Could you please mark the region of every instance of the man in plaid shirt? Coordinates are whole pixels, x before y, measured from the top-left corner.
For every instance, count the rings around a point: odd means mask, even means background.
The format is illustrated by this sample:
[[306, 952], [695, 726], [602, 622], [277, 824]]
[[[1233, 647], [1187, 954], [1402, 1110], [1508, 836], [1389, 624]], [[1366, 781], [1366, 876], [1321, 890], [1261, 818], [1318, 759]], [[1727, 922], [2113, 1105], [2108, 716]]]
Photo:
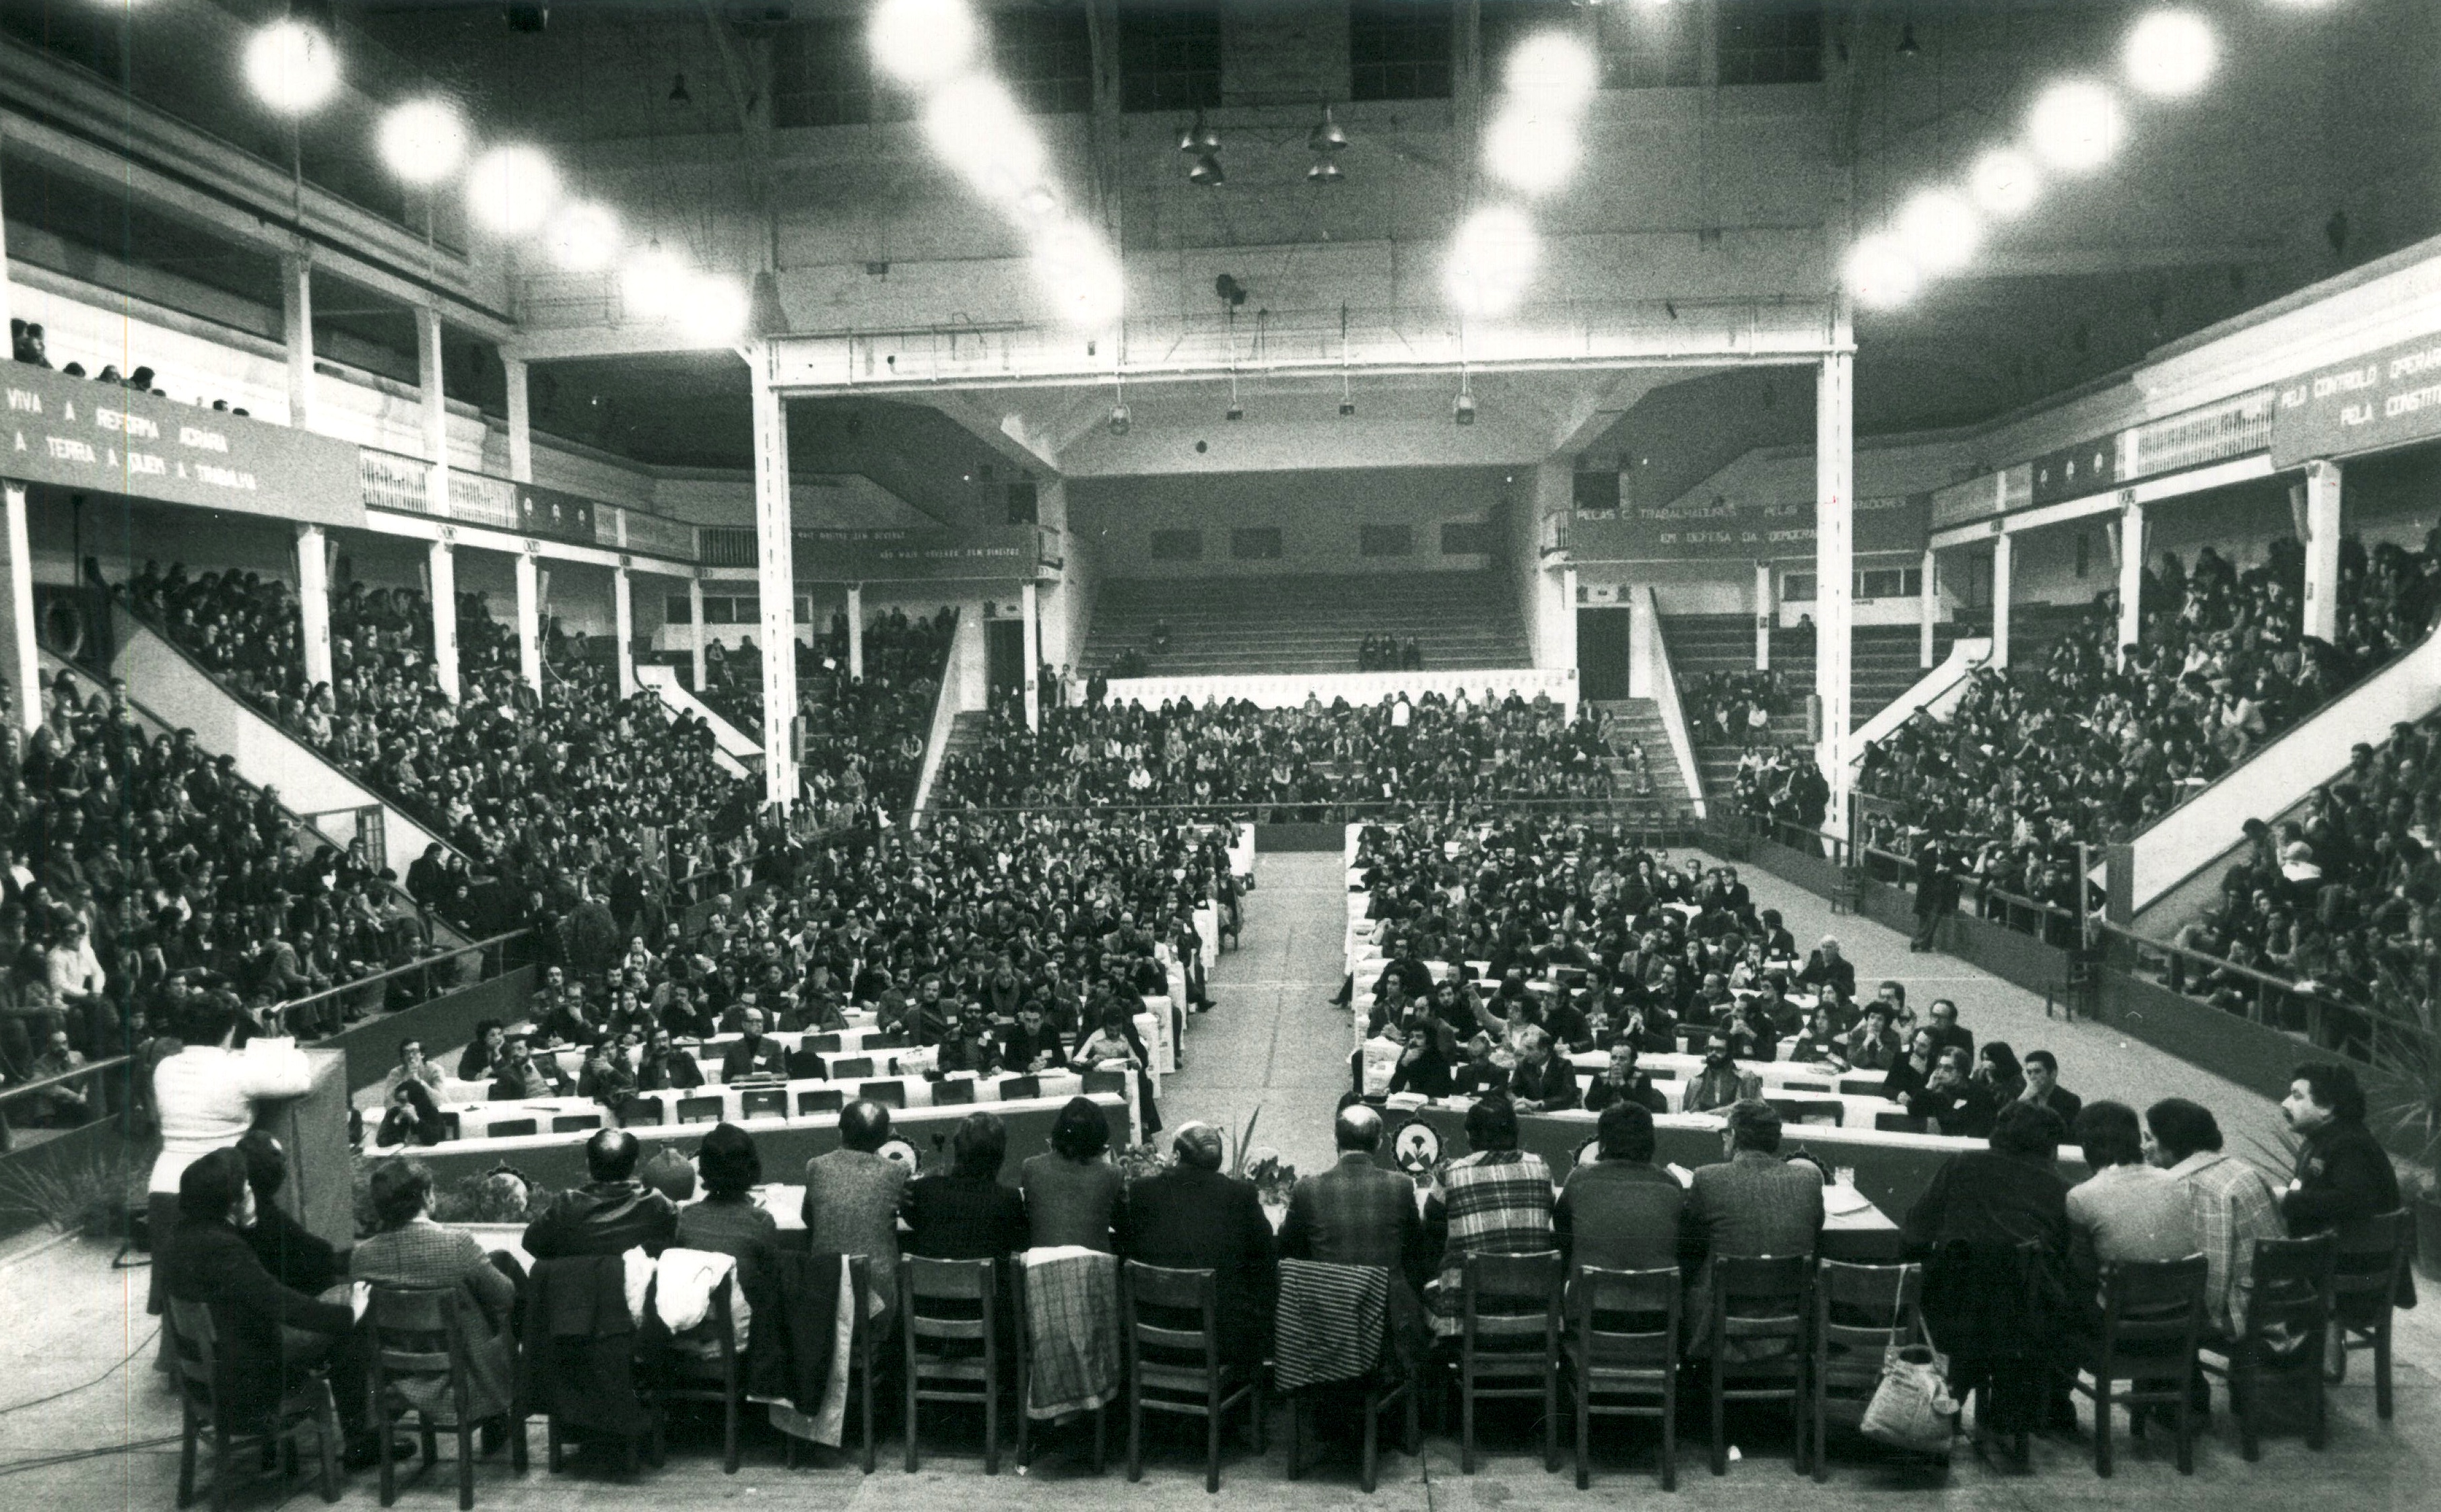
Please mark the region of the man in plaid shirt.
[[2233, 1336], [2244, 1326], [2247, 1299], [2251, 1295], [2255, 1240], [2286, 1237], [2286, 1228], [2270, 1182], [2248, 1161], [2222, 1153], [2223, 1138], [2212, 1111], [2186, 1099], [2171, 1098], [2154, 1104], [2146, 1112], [2145, 1157], [2187, 1187], [2207, 1268], [2206, 1320], [2222, 1336]]
[[1462, 1330], [1464, 1256], [1471, 1252], [1528, 1253], [1551, 1250], [1554, 1187], [1548, 1167], [1540, 1156], [1519, 1150], [1518, 1114], [1510, 1100], [1497, 1095], [1479, 1099], [1467, 1114], [1466, 1134], [1474, 1152], [1450, 1164], [1440, 1177], [1441, 1193], [1426, 1204], [1425, 1228], [1436, 1235], [1444, 1233], [1440, 1273], [1430, 1297], [1435, 1331], [1453, 1337]]

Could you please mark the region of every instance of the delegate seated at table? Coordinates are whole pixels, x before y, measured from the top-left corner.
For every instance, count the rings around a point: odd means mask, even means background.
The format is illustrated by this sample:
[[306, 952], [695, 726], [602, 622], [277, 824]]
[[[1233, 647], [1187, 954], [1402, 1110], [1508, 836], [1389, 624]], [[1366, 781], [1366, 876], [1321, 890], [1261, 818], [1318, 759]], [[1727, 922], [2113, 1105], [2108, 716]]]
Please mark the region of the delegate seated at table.
[[726, 1048], [722, 1054], [721, 1078], [724, 1084], [745, 1079], [778, 1078], [787, 1075], [783, 1047], [765, 1034], [765, 1017], [760, 1008], [749, 1008], [741, 1017], [740, 1037]]

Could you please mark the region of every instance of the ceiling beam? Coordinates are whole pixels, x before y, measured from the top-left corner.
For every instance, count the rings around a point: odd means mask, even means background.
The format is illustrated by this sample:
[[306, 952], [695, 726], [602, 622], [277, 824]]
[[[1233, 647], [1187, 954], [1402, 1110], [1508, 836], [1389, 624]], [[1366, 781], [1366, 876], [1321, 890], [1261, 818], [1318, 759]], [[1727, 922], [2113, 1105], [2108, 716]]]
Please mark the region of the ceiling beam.
[[2111, 275], [2144, 269], [2203, 266], [2257, 265], [2281, 258], [2286, 250], [2276, 242], [2110, 243], [2020, 245], [2004, 242], [1987, 244], [1968, 266], [1945, 277], [1962, 281], [2026, 277], [2064, 277]]
[[1009, 408], [991, 394], [974, 390], [936, 390], [919, 395], [920, 402], [950, 418], [1005, 459], [1028, 471], [1040, 471], [1057, 477], [1060, 471], [1057, 441], [1031, 423], [1023, 410]]

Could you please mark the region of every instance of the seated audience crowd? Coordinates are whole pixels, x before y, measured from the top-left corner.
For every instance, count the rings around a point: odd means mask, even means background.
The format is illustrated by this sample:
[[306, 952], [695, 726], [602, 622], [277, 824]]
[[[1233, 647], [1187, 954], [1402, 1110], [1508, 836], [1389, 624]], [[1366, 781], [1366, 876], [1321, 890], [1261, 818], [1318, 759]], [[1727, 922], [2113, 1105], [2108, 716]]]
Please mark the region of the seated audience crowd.
[[1802, 703], [1790, 693], [1782, 674], [1775, 670], [1718, 669], [1689, 679], [1681, 688], [1681, 702], [1691, 737], [1700, 745], [1769, 745], [1771, 718]]
[[[955, 628], [955, 611], [946, 606], [937, 615], [911, 620], [898, 608], [872, 617], [862, 635], [863, 675], [849, 675], [846, 621], [840, 614], [818, 644], [798, 648], [799, 705], [805, 723], [805, 750], [802, 770], [818, 804], [861, 808], [869, 801], [895, 814], [912, 805], [945, 663]], [[763, 735], [762, 654], [751, 640], [742, 638], [735, 648], [706, 647], [706, 702], [752, 740]]]

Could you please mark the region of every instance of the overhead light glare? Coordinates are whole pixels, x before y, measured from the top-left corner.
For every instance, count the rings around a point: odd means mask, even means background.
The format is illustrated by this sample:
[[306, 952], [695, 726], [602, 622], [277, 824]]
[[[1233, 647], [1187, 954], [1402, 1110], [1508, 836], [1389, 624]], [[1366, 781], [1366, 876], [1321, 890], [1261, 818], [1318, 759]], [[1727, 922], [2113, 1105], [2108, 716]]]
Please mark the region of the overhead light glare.
[[410, 185], [430, 186], [446, 177], [460, 166], [468, 145], [468, 133], [462, 118], [452, 105], [438, 99], [409, 100], [391, 109], [383, 118], [377, 141], [384, 159], [393, 173]]
[[1981, 242], [1982, 226], [1973, 210], [1959, 196], [1943, 189], [1928, 189], [1916, 194], [1900, 212], [1897, 225], [1898, 237], [1908, 256], [1924, 273], [1935, 275], [1956, 271], [1970, 261]]
[[2091, 80], [2074, 79], [2056, 83], [2037, 99], [2028, 118], [2028, 138], [2035, 153], [2052, 168], [2069, 173], [2091, 172], [2109, 160], [2123, 143], [2125, 121], [2118, 100], [2108, 88]]
[[249, 84], [267, 106], [285, 115], [300, 115], [320, 105], [336, 88], [339, 73], [335, 47], [324, 30], [294, 19], [282, 19], [262, 27], [249, 41], [244, 54], [244, 69]]
[[1510, 94], [1546, 107], [1572, 111], [1581, 108], [1600, 86], [1600, 63], [1582, 39], [1562, 30], [1543, 31], [1521, 41], [1510, 52], [1504, 67], [1504, 84]]
[[1040, 137], [1007, 91], [989, 76], [968, 73], [938, 90], [925, 109], [922, 126], [935, 151], [990, 199], [1014, 206], [1043, 180], [1044, 153]]
[[974, 14], [964, 0], [880, 0], [870, 24], [867, 38], [875, 62], [887, 73], [904, 83], [919, 86], [936, 84], [965, 70], [977, 53], [980, 30]]
[[692, 273], [683, 261], [661, 247], [657, 240], [629, 260], [621, 277], [622, 302], [626, 314], [637, 320], [659, 322], [675, 316]]
[[1852, 249], [1843, 271], [1850, 288], [1859, 302], [1872, 309], [1892, 309], [1911, 301], [1921, 287], [1921, 272], [1904, 248], [1891, 236], [1876, 234], [1860, 239]]
[[675, 313], [678, 320], [693, 333], [714, 343], [732, 341], [743, 333], [750, 306], [747, 294], [734, 280], [713, 275], [696, 275], [682, 284]]
[[1530, 196], [1545, 197], [1563, 188], [1575, 171], [1579, 155], [1578, 133], [1575, 121], [1514, 101], [1489, 127], [1484, 137], [1486, 168], [1494, 178]]
[[1122, 309], [1124, 291], [1120, 265], [1096, 236], [1082, 226], [1069, 223], [1047, 234], [1038, 248], [1034, 259], [1037, 277], [1060, 318], [1080, 329], [1102, 329], [1117, 318]]
[[558, 194], [558, 175], [547, 156], [532, 146], [515, 145], [495, 148], [475, 161], [467, 179], [469, 210], [480, 227], [504, 238], [529, 235], [541, 227]]
[[1970, 190], [1979, 207], [1998, 219], [2014, 219], [2032, 207], [2041, 189], [2040, 172], [2031, 157], [2016, 149], [2004, 147], [1988, 150], [1975, 164], [1970, 174]]
[[1490, 206], [1477, 210], [1458, 228], [1444, 273], [1445, 291], [1461, 311], [1475, 315], [1504, 315], [1517, 305], [1540, 258], [1540, 242], [1528, 218], [1512, 206]]
[[1346, 150], [1349, 144], [1349, 139], [1345, 131], [1337, 122], [1331, 106], [1326, 104], [1320, 120], [1309, 135], [1308, 150], [1317, 153], [1334, 153]]
[[2130, 83], [2139, 91], [2158, 98], [2174, 99], [2192, 95], [2209, 80], [2217, 62], [2217, 39], [2210, 25], [2194, 10], [2163, 9], [2143, 16], [2126, 35], [2122, 57]]

